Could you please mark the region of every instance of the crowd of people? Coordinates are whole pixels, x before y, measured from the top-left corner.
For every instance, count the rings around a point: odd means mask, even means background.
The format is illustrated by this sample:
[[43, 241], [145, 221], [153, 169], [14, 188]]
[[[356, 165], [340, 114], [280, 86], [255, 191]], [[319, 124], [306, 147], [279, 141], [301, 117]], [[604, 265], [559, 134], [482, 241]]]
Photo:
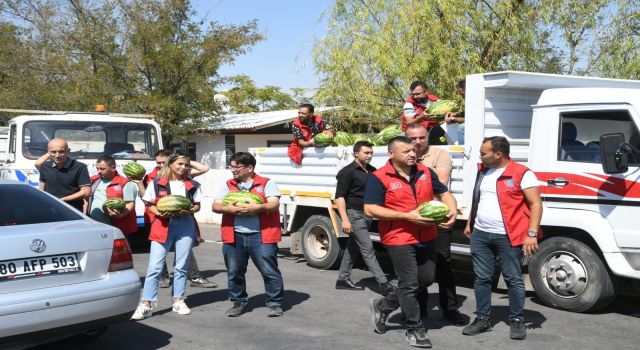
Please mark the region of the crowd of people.
[[[427, 316], [427, 288], [436, 280], [439, 286], [439, 305], [443, 317], [454, 325], [464, 326], [463, 335], [474, 335], [491, 330], [491, 285], [496, 262], [500, 264], [508, 289], [512, 339], [525, 339], [524, 312], [525, 291], [521, 273], [523, 255], [529, 256], [537, 251], [542, 207], [535, 175], [526, 167], [511, 160], [509, 143], [503, 136], [485, 138], [480, 148], [480, 159], [470, 215], [463, 233], [469, 237], [475, 278], [476, 318], [469, 324], [470, 318], [460, 313], [454, 274], [450, 266], [452, 228], [458, 215], [456, 199], [449, 190], [452, 167], [451, 155], [444, 149], [430, 146], [464, 141], [464, 112], [450, 112], [445, 117], [445, 125], [454, 124], [458, 127], [455, 137], [444, 130], [434, 117], [424, 112], [437, 97], [429, 93], [424, 82], [417, 81], [410, 85], [411, 95], [403, 105], [402, 124], [404, 135], [392, 138], [388, 144], [388, 162], [378, 169], [370, 165], [374, 149], [369, 141], [357, 141], [353, 147], [354, 161], [340, 170], [336, 177], [335, 200], [343, 232], [349, 236], [335, 285], [338, 290], [364, 290], [350, 278], [355, 259], [360, 255], [378, 283], [381, 298], [370, 299], [372, 327], [377, 334], [385, 333], [387, 319], [392, 312], [400, 308], [405, 321], [407, 342], [414, 347], [432, 347], [422, 320]], [[152, 315], [158, 299], [158, 288], [173, 286], [172, 311], [184, 316], [191, 312], [184, 300], [187, 281], [196, 287], [216, 288], [215, 284], [200, 275], [192, 248], [202, 240], [194, 214], [202, 209], [221, 214], [222, 253], [227, 271], [228, 292], [232, 306], [225, 315], [237, 318], [247, 311], [246, 271], [250, 258], [263, 277], [269, 318], [283, 316], [284, 285], [277, 258], [278, 243], [281, 239], [279, 191], [276, 182], [256, 173], [256, 159], [248, 152], [238, 152], [232, 156], [230, 167], [232, 178], [219, 185], [212, 208], [201, 208], [203, 193], [201, 185], [192, 178], [208, 171], [207, 167], [184, 155], [163, 149], [155, 154], [156, 167], [140, 181], [129, 179], [117, 173], [114, 157], [102, 156], [96, 162], [97, 175], [89, 178], [87, 166], [68, 157], [70, 149], [64, 139], [52, 139], [48, 145], [48, 152], [36, 161], [40, 174], [40, 187], [96, 220], [118, 227], [126, 236], [137, 231], [135, 201], [139, 196], [145, 204], [145, 222], [151, 243], [148, 266], [140, 303], [131, 319], [141, 320]], [[289, 157], [300, 166], [304, 147], [314, 147], [313, 135], [323, 132], [333, 135], [333, 129], [319, 116], [314, 114], [313, 104], [299, 105], [298, 118], [292, 124], [293, 141], [289, 147]], [[372, 219], [377, 219], [380, 239], [393, 264], [397, 284], [393, 284], [377, 262], [369, 232]], [[421, 215], [418, 208], [420, 204], [437, 198], [449, 208], [447, 219], [439, 224]], [[159, 211], [156, 204], [163, 196], [178, 194], [190, 199], [191, 208], [171, 213]], [[223, 198], [231, 191], [247, 191], [259, 196], [263, 203], [237, 202], [224, 205]], [[121, 211], [104, 207], [105, 200], [121, 197], [126, 205]], [[173, 281], [168, 278], [167, 255], [174, 246]], [[457, 84], [457, 91], [464, 97], [465, 80]]]

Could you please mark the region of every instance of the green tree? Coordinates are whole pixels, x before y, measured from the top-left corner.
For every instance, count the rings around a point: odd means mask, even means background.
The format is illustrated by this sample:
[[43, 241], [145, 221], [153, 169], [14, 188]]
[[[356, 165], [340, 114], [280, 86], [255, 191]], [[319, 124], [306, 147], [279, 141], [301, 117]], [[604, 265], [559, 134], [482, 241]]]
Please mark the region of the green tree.
[[297, 104], [295, 99], [287, 93], [281, 91], [281, 87], [272, 86], [268, 85], [262, 88], [256, 87], [252, 79], [245, 75], [239, 75], [228, 78], [228, 83], [235, 86], [227, 91], [222, 92], [230, 99], [231, 112], [236, 113], [246, 113], [262, 111], [271, 111], [289, 109], [295, 108]]

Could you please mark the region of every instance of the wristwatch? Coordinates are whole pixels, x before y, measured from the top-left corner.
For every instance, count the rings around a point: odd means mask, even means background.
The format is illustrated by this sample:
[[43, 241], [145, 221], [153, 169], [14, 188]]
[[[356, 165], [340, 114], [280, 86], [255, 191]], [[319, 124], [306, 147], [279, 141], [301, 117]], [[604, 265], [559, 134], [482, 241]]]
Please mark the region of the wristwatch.
[[537, 237], [537, 231], [530, 230], [527, 232], [527, 236], [530, 237], [534, 238]]

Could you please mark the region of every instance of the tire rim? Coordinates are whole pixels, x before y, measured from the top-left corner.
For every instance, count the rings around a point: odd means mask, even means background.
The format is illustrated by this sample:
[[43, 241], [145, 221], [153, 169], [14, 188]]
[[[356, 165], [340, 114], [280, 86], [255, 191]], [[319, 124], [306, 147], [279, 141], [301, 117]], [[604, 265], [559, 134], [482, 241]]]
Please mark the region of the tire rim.
[[587, 286], [589, 281], [587, 269], [582, 261], [575, 255], [569, 252], [563, 251], [559, 251], [547, 256], [543, 262], [541, 272], [542, 278], [547, 288], [556, 295], [563, 298], [574, 298], [583, 293]]
[[308, 247], [307, 251], [313, 258], [318, 259], [323, 259], [328, 255], [330, 247], [330, 241], [327, 230], [321, 226], [313, 226], [309, 231], [309, 233], [306, 238], [306, 247]]

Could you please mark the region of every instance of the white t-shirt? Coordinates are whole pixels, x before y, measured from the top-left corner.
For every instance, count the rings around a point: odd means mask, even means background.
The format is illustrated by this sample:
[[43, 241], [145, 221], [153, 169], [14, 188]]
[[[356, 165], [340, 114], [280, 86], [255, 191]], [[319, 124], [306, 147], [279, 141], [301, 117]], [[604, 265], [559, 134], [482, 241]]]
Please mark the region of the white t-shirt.
[[[502, 168], [492, 168], [488, 170], [482, 180], [480, 187], [480, 198], [474, 228], [481, 231], [499, 234], [506, 234], [506, 230], [504, 224], [501, 210], [499, 205], [496, 187], [497, 180], [503, 173], [506, 167]], [[538, 186], [538, 181], [534, 173], [530, 170], [524, 173], [520, 186], [524, 189]]]
[[[409, 102], [406, 102], [403, 106], [403, 112], [405, 116], [413, 116], [417, 113], [413, 104]], [[432, 101], [427, 99], [426, 103], [420, 103], [418, 104], [424, 107], [425, 107], [425, 111], [428, 108]]]
[[[183, 181], [169, 181], [170, 191], [172, 195], [181, 195], [186, 197], [187, 193], [186, 188]], [[153, 184], [151, 182], [146, 190], [142, 199], [147, 202], [155, 203], [156, 199], [156, 195]], [[202, 192], [201, 187], [198, 187], [194, 194], [194, 202], [197, 203], [201, 202], [203, 196]]]

